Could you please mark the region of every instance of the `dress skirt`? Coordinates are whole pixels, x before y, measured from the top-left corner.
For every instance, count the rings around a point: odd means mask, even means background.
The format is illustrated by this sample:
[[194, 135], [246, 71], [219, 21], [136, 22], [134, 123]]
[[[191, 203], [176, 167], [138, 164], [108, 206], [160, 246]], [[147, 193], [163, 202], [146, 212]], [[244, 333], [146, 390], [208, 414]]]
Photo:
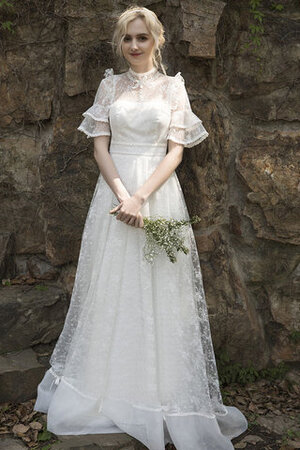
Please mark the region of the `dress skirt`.
[[[239, 435], [247, 429], [247, 420], [240, 410], [231, 406], [225, 406], [222, 402], [197, 249], [191, 224], [186, 227], [186, 245], [190, 250], [188, 254], [178, 253], [176, 262], [172, 263], [164, 253], [159, 254], [151, 265], [144, 257], [145, 231], [141, 228], [134, 228], [117, 219], [108, 211], [119, 203], [100, 173], [85, 222], [75, 280], [70, 304], [63, 328], [50, 359], [50, 366], [38, 387], [38, 394], [34, 409], [47, 413], [47, 429], [58, 435], [74, 435], [96, 433], [126, 433], [141, 441], [149, 450], [163, 450], [168, 442], [173, 443], [178, 450], [221, 450], [234, 449], [230, 439]], [[134, 146], [111, 142], [110, 153], [127, 191], [132, 195], [145, 182], [165, 156], [167, 147], [159, 144]], [[143, 216], [190, 219], [180, 184], [175, 171], [164, 184], [152, 194], [140, 210]]]

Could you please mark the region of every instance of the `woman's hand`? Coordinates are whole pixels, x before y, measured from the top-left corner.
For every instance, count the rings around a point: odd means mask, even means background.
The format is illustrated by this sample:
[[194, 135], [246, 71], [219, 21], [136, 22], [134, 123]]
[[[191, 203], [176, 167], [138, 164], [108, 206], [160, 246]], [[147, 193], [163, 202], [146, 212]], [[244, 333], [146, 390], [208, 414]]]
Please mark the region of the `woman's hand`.
[[129, 225], [137, 227], [143, 227], [144, 225], [142, 214], [139, 211], [143, 205], [143, 201], [137, 196], [134, 195], [128, 198], [127, 198], [120, 202], [120, 204], [111, 210], [110, 209], [110, 213], [115, 213], [113, 212], [120, 211], [116, 217], [116, 219], [124, 222]]

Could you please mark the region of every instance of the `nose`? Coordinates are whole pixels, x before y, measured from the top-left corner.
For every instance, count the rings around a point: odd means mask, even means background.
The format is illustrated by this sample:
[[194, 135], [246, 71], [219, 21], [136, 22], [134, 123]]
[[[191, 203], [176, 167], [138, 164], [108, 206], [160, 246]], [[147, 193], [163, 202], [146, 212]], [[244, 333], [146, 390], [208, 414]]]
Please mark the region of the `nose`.
[[136, 49], [139, 47], [137, 45], [137, 41], [134, 39], [132, 39], [131, 45], [131, 49]]

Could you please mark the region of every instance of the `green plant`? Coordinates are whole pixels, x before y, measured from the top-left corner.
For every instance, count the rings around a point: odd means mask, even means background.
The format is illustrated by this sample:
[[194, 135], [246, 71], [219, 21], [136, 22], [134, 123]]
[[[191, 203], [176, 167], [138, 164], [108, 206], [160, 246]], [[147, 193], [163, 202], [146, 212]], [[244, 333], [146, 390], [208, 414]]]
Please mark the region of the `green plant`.
[[258, 424], [257, 420], [256, 420], [259, 415], [258, 413], [252, 413], [247, 417], [248, 421], [248, 428], [251, 429], [257, 425], [258, 425]]
[[263, 18], [265, 15], [258, 9], [261, 5], [261, 0], [250, 0], [249, 4], [250, 8], [250, 14], [251, 14], [254, 21], [254, 23], [251, 23], [249, 27], [250, 29], [250, 37], [254, 46], [254, 52], [258, 51], [257, 50], [257, 46], [258, 48], [261, 44], [260, 36], [264, 34]]
[[241, 385], [244, 385], [250, 382], [254, 382], [259, 379], [266, 379], [272, 381], [276, 379], [282, 379], [285, 375], [288, 370], [288, 366], [286, 366], [284, 362], [279, 363], [276, 367], [273, 367], [261, 369], [256, 369], [252, 362], [248, 362], [248, 366], [244, 367], [239, 363], [233, 363], [230, 359], [226, 351], [223, 351], [216, 355], [216, 360], [219, 378], [220, 386], [223, 387], [228, 385], [232, 383], [237, 383]]
[[286, 430], [282, 437], [282, 444], [286, 445], [287, 444], [289, 440], [294, 440], [300, 438], [300, 432], [299, 430], [289, 429], [287, 430]]
[[300, 341], [300, 331], [296, 330], [292, 330], [289, 335], [289, 337], [290, 341], [294, 344], [298, 344]]
[[[262, 0], [249, 0], [249, 12], [252, 18], [252, 20], [249, 26], [250, 36], [250, 40], [241, 46], [242, 50], [249, 48], [251, 46], [253, 52], [256, 56], [256, 60], [260, 63], [260, 71], [261, 73], [263, 68], [261, 58], [258, 54], [258, 50], [261, 45], [261, 38], [264, 34], [265, 31], [263, 22], [265, 15], [261, 10], [262, 4]], [[270, 8], [275, 11], [280, 12], [285, 8], [281, 3], [272, 2]]]
[[225, 390], [222, 389], [222, 387], [220, 387], [222, 397], [223, 401], [224, 404], [228, 403], [228, 399], [230, 395], [230, 393]]
[[52, 437], [52, 433], [48, 431], [45, 423], [44, 422], [42, 430], [38, 433], [37, 438], [38, 441], [46, 441], [51, 439]]
[[[196, 215], [186, 221], [185, 219], [177, 220], [172, 218], [168, 219], [159, 216], [147, 217], [143, 217], [144, 224], [143, 228], [146, 234], [146, 239], [144, 247], [144, 258], [151, 264], [153, 264], [155, 258], [160, 252], [166, 253], [170, 261], [173, 263], [177, 262], [176, 256], [177, 252], [181, 251], [185, 254], [189, 254], [189, 249], [184, 245], [185, 237], [185, 233], [183, 227], [189, 225], [200, 222], [201, 218]], [[113, 210], [120, 205], [112, 205], [115, 206], [110, 213], [116, 216], [119, 214], [119, 210], [113, 212]]]
[[45, 291], [43, 290], [48, 290], [48, 286], [47, 286], [40, 284], [36, 284], [35, 287], [35, 289]]
[[276, 11], [281, 11], [285, 8], [284, 7], [282, 4], [274, 2], [272, 2], [271, 7], [273, 9]]
[[261, 378], [267, 379], [271, 381], [278, 379], [282, 379], [285, 375], [288, 370], [288, 368], [284, 362], [282, 361], [275, 367], [262, 369], [259, 371], [260, 377]]
[[[5, 16], [5, 13], [10, 13], [14, 11], [14, 3], [13, 5], [14, 0], [8, 1], [10, 0], [0, 0], [0, 13], [4, 14]], [[15, 32], [13, 28], [12, 29], [13, 23], [13, 22], [9, 20], [5, 20], [0, 22], [0, 29], [5, 30], [7, 30], [13, 33]]]

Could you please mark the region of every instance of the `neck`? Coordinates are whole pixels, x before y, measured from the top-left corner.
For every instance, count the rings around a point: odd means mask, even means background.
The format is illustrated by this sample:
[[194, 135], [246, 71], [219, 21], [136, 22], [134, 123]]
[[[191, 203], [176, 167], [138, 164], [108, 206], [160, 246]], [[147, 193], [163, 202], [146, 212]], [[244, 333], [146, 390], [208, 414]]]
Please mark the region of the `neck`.
[[142, 79], [155, 75], [157, 71], [157, 67], [153, 66], [149, 69], [145, 71], [141, 71], [137, 72], [135, 67], [135, 69], [131, 66], [128, 71], [129, 74], [134, 78], [144, 78]]
[[147, 73], [151, 71], [154, 67], [153, 63], [152, 65], [149, 66], [149, 65], [141, 67], [132, 66], [131, 64], [130, 68], [131, 70], [136, 73], [139, 74]]
[[140, 74], [144, 74], [155, 71], [156, 69], [156, 68], [153, 64], [152, 66], [148, 67], [150, 66], [145, 67], [145, 65], [143, 68], [139, 67], [130, 66], [130, 71], [131, 71], [139, 75]]

